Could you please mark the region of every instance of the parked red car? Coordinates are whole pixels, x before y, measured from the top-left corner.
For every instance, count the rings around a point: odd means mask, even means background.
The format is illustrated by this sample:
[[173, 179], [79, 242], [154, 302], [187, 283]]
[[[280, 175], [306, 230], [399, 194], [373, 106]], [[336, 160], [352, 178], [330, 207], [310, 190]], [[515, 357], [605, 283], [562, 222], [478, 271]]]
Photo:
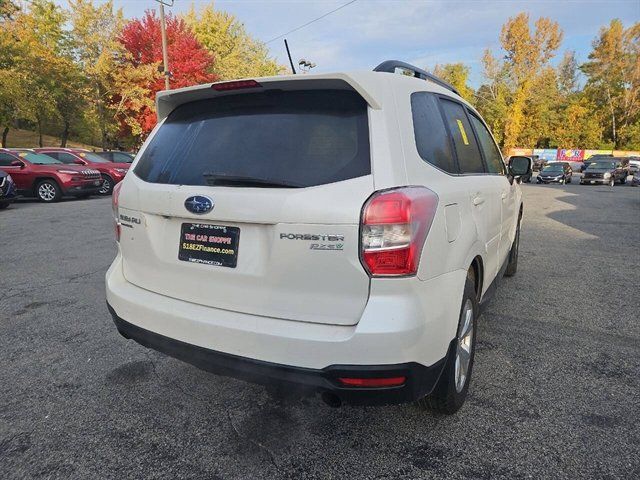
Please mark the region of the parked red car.
[[66, 164], [76, 164], [89, 166], [99, 171], [104, 181], [99, 193], [102, 195], [108, 195], [112, 193], [113, 187], [123, 179], [130, 167], [130, 163], [118, 163], [112, 162], [100, 156], [95, 153], [80, 149], [45, 147], [34, 149], [35, 151], [49, 156]]
[[34, 196], [45, 202], [56, 202], [64, 195], [83, 197], [98, 193], [102, 186], [102, 180], [99, 171], [76, 165], [66, 165], [61, 162], [50, 157], [27, 149], [8, 149], [0, 148], [0, 170], [10, 174], [15, 183], [18, 193], [27, 196]]

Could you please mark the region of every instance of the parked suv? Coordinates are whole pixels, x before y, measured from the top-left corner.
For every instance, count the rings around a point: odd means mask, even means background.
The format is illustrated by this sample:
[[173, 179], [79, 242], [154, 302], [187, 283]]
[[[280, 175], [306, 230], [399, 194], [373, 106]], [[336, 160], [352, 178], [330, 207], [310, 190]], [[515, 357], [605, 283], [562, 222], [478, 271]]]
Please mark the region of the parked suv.
[[628, 169], [624, 167], [623, 162], [619, 159], [612, 157], [606, 160], [600, 160], [593, 162], [589, 162], [580, 180], [580, 184], [603, 184], [613, 187], [616, 181], [625, 184], [628, 174]]
[[11, 175], [15, 183], [17, 193], [27, 196], [34, 196], [45, 202], [56, 202], [64, 195], [83, 197], [98, 193], [102, 184], [100, 173], [96, 170], [76, 165], [66, 165], [59, 161], [45, 155], [26, 149], [0, 149], [0, 169]]
[[7, 208], [11, 204], [15, 198], [16, 194], [15, 185], [11, 176], [7, 173], [1, 170], [0, 171], [0, 210]]
[[[439, 412], [454, 413], [467, 396], [474, 358], [478, 315], [502, 276], [516, 274], [523, 198], [516, 177], [530, 172], [530, 162], [512, 161], [509, 171], [493, 138], [479, 114], [444, 81], [403, 62], [388, 61], [369, 72], [271, 77], [202, 85], [158, 93], [157, 102], [159, 126], [148, 138], [124, 181], [115, 188], [113, 199], [119, 250], [106, 276], [106, 298], [121, 335], [210, 371], [249, 381], [318, 392], [329, 405], [398, 403], [417, 400]], [[412, 73], [413, 77], [391, 73], [399, 70]]]
[[94, 169], [99, 171], [103, 181], [99, 192], [102, 196], [111, 194], [114, 186], [122, 180], [128, 171], [130, 163], [114, 163], [94, 153], [84, 150], [76, 149], [47, 147], [34, 149], [36, 152], [44, 154], [56, 159], [66, 164], [76, 164], [89, 166]]

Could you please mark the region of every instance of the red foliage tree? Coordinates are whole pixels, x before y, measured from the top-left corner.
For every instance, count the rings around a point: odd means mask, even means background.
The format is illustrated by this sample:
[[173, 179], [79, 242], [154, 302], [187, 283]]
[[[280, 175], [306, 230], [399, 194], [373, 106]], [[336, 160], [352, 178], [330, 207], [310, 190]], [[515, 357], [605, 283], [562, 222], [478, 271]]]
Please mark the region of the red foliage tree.
[[[168, 46], [169, 68], [172, 74], [170, 80], [172, 89], [215, 81], [218, 77], [210, 72], [214, 61], [213, 55], [198, 42], [183, 20], [169, 14], [165, 17], [166, 25]], [[123, 46], [131, 55], [130, 60], [134, 66], [149, 65], [157, 63], [162, 65], [162, 46], [160, 20], [153, 11], [147, 10], [142, 18], [129, 21], [124, 27], [119, 39]], [[141, 107], [137, 112], [129, 110], [127, 115], [134, 116], [141, 127], [144, 135], [148, 134], [156, 123], [155, 112], [151, 107]], [[150, 91], [150, 95], [154, 98], [157, 92], [164, 89], [164, 79], [161, 75], [145, 80], [145, 85], [140, 85]]]

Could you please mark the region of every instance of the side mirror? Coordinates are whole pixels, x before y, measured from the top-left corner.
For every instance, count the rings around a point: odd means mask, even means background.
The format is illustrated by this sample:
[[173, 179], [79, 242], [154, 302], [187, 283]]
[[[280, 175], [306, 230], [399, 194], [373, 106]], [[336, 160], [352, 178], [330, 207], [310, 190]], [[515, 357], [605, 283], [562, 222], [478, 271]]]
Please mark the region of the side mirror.
[[74, 162], [74, 164], [83, 165], [85, 165], [85, 162], [79, 159], [75, 159]]
[[14, 160], [16, 161], [12, 161], [10, 165], [13, 166], [23, 168], [25, 167], [25, 165], [22, 161], [18, 160]]
[[512, 177], [517, 178], [531, 173], [532, 166], [530, 157], [518, 156], [512, 156], [510, 160], [509, 168], [509, 172]]

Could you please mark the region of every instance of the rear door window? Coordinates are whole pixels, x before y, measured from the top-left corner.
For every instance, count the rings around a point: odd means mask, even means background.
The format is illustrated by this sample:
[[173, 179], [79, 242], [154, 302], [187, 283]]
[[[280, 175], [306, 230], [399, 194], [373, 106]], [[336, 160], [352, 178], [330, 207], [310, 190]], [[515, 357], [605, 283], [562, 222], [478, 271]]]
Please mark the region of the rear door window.
[[246, 186], [259, 187], [281, 186], [304, 187], [326, 184], [371, 174], [367, 104], [356, 92], [336, 90], [311, 90], [288, 92], [277, 91], [221, 97], [193, 102], [179, 106], [171, 113], [146, 148], [135, 169], [135, 174], [146, 182], [169, 184]]
[[501, 154], [492, 137], [484, 123], [473, 114], [469, 115], [479, 140], [482, 151], [484, 155], [487, 166], [487, 171], [490, 173], [506, 175], [505, 168]]
[[411, 104], [415, 139], [418, 152], [422, 159], [446, 172], [453, 173], [458, 173], [447, 132], [438, 106], [437, 99], [434, 95], [427, 92], [416, 92], [411, 95]]
[[478, 145], [464, 108], [461, 104], [452, 101], [440, 99], [443, 108], [445, 119], [452, 137], [459, 165], [460, 173], [484, 173], [485, 170]]

